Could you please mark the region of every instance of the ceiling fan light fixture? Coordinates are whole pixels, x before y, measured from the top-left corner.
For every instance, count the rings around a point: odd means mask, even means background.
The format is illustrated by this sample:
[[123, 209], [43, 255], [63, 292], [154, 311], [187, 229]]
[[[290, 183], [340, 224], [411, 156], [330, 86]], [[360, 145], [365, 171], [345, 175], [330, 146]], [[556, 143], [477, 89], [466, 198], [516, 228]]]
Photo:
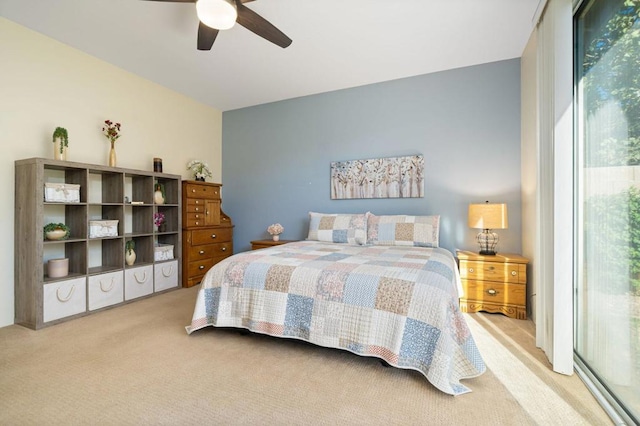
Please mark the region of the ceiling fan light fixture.
[[234, 0], [197, 0], [196, 7], [198, 17], [202, 23], [214, 29], [223, 30], [229, 29], [233, 27], [237, 18], [237, 8]]

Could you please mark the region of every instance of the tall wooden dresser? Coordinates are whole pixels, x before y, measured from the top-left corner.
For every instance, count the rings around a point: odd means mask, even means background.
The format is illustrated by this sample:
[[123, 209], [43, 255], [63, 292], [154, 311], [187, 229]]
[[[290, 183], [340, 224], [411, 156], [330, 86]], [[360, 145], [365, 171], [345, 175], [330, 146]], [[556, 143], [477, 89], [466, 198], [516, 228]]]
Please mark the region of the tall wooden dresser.
[[183, 232], [183, 270], [182, 283], [183, 287], [190, 287], [200, 283], [205, 273], [216, 263], [233, 254], [233, 248], [232, 237], [233, 227], [231, 219], [221, 210], [221, 184], [196, 181], [182, 181]]

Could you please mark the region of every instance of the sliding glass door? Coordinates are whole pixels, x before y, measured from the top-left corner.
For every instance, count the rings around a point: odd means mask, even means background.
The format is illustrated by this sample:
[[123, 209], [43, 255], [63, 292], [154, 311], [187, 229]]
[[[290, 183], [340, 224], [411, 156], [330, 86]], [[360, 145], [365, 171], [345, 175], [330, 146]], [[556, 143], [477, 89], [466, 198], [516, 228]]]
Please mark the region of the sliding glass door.
[[574, 344], [575, 354], [600, 384], [613, 403], [619, 405], [631, 419], [640, 420], [640, 0], [592, 0], [583, 2], [575, 17], [576, 109], [576, 193], [574, 214], [576, 221], [575, 340]]

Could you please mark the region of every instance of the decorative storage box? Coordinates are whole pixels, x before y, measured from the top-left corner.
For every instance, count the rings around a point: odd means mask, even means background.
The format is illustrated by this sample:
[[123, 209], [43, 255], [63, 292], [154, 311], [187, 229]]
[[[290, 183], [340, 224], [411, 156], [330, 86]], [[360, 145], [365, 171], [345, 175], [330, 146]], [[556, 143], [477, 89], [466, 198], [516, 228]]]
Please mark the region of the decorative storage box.
[[174, 255], [173, 250], [174, 246], [169, 244], [159, 244], [155, 246], [154, 255], [154, 261], [159, 261], [170, 260], [174, 259]]
[[80, 184], [52, 183], [44, 183], [45, 190], [44, 193], [45, 201], [50, 202], [80, 203]]
[[89, 223], [89, 237], [92, 238], [118, 236], [118, 220], [90, 220]]

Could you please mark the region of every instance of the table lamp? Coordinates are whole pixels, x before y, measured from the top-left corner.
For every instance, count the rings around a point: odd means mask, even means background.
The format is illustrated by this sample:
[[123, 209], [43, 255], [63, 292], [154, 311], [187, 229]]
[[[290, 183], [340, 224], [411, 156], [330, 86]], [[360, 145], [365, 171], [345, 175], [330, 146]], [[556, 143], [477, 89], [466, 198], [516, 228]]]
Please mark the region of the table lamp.
[[477, 204], [470, 204], [468, 211], [468, 225], [470, 228], [481, 229], [483, 230], [477, 235], [476, 239], [480, 246], [479, 254], [484, 255], [496, 255], [495, 248], [499, 239], [497, 234], [491, 230], [496, 229], [504, 229], [508, 228], [507, 205], [503, 203], [489, 203], [487, 200], [485, 203]]

